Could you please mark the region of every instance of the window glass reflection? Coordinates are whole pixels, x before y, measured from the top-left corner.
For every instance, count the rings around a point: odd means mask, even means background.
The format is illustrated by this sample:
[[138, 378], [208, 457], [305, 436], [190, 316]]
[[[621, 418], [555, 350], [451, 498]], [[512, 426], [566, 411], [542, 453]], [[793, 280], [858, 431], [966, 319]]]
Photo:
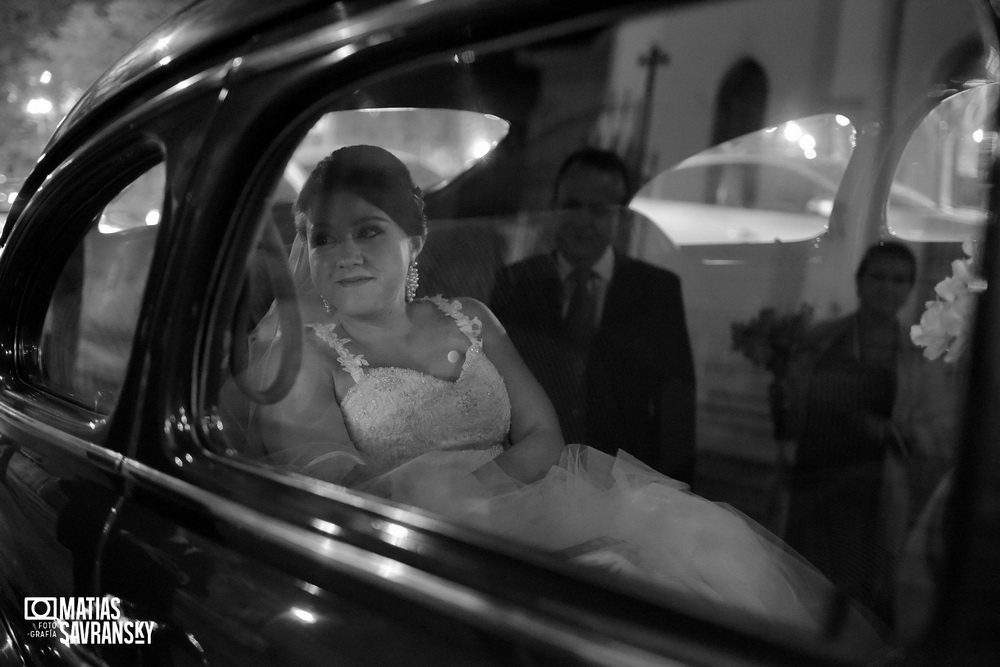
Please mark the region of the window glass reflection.
[[109, 413], [116, 402], [125, 374], [156, 239], [165, 190], [165, 166], [159, 164], [135, 179], [105, 206], [60, 273], [46, 316], [41, 341], [41, 373], [37, 379], [45, 386], [99, 412]]
[[946, 98], [925, 117], [907, 144], [894, 177], [892, 194], [887, 209], [887, 225], [891, 234], [903, 239], [932, 242], [963, 241], [981, 237], [986, 218], [987, 196], [986, 177], [996, 145], [993, 117], [996, 106], [997, 85], [991, 84], [978, 86]]
[[731, 140], [703, 152], [654, 177], [640, 188], [630, 206], [656, 223], [671, 240], [679, 245], [723, 245], [741, 243], [772, 243], [776, 241], [799, 241], [820, 236], [825, 232], [836, 194], [855, 145], [855, 130], [849, 119], [841, 115], [829, 114], [791, 121]]
[[[933, 603], [934, 575], [917, 565], [941, 554], [940, 507], [954, 459], [966, 368], [928, 352], [940, 344], [927, 304], [964, 254], [962, 241], [979, 238], [983, 216], [984, 153], [992, 150], [988, 93], [972, 90], [944, 99], [910, 138], [890, 188], [877, 169], [895, 170], [889, 138], [862, 131], [881, 110], [861, 76], [853, 99], [816, 102], [826, 113], [805, 116], [756, 108], [782, 91], [766, 58], [754, 59], [756, 128], [730, 120], [718, 134], [695, 112], [677, 106], [705, 102], [696, 95], [626, 96], [674, 70], [652, 68], [650, 40], [680, 34], [693, 16], [662, 12], [617, 25], [438, 64], [352, 92], [347, 111], [332, 110], [306, 134], [262, 214], [260, 238], [273, 226], [281, 231], [287, 262], [251, 260], [246, 287], [254, 302], [244, 336], [259, 387], [275, 383], [293, 337], [305, 356], [295, 378], [299, 400], [322, 390], [325, 400], [296, 402], [293, 420], [279, 415], [285, 399], [252, 401], [234, 416], [244, 457], [433, 512], [547, 553], [575, 572], [613, 572], [657, 581], [665, 603], [703, 612], [723, 570], [737, 575], [725, 585], [748, 592], [802, 567], [816, 577], [791, 616], [776, 612], [768, 596], [756, 610], [739, 595], [714, 598], [764, 622], [789, 622], [801, 633], [830, 632], [846, 645], [871, 631], [890, 644], [915, 630]], [[362, 187], [342, 188], [308, 211], [293, 208], [313, 168], [332, 151], [361, 144], [382, 147], [400, 161], [423, 193], [428, 232], [399, 225], [399, 201]], [[524, 404], [550, 403], [568, 449], [552, 487], [509, 474], [499, 462], [529, 429], [500, 431], [495, 423], [516, 422]], [[429, 402], [420, 422], [394, 391], [406, 384], [419, 402], [427, 388], [457, 384], [481, 351], [505, 382], [491, 384], [490, 412], [472, 407], [461, 419]], [[349, 285], [377, 284], [392, 275], [392, 295], [411, 316], [413, 347], [358, 326], [370, 301], [345, 297]], [[647, 492], [651, 507], [668, 498], [690, 506], [667, 515], [718, 538], [714, 550], [676, 526], [658, 524], [637, 542], [634, 498]], [[288, 273], [305, 327], [300, 333], [282, 331], [272, 273]], [[529, 391], [495, 358], [494, 317], [535, 381]], [[585, 146], [611, 153], [624, 167], [604, 165], [588, 180], [566, 167], [566, 158]], [[764, 15], [826, 24], [800, 4], [762, 1]], [[372, 457], [370, 443], [394, 413], [401, 420], [389, 441], [398, 454]], [[660, 538], [673, 531], [703, 562], [662, 556]], [[779, 577], [758, 577], [732, 561], [734, 540], [747, 546], [747, 561]], [[566, 502], [565, 481], [582, 481], [577, 504]], [[899, 105], [926, 104], [927, 90], [909, 91]], [[417, 269], [415, 301], [404, 302], [412, 263]], [[744, 516], [738, 520], [701, 500], [730, 504]], [[605, 528], [612, 515], [631, 528], [613, 536]], [[499, 495], [509, 499], [508, 515], [488, 509]], [[517, 86], [497, 74], [516, 62]], [[472, 446], [469, 431], [480, 427], [489, 435]], [[686, 578], [710, 582], [704, 589], [677, 583]], [[785, 24], [760, 20], [765, 35]], [[535, 502], [522, 501], [525, 487], [537, 490]], [[697, 49], [677, 38], [678, 54]], [[779, 548], [758, 550], [757, 537]], [[743, 69], [726, 62], [719, 74]]]

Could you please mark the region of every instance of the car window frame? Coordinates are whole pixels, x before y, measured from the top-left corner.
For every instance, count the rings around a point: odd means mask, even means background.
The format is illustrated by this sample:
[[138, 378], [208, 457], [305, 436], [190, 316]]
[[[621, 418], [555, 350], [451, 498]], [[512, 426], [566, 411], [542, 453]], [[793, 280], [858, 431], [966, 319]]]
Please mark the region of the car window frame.
[[[28, 200], [4, 247], [5, 266], [18, 274], [16, 291], [18, 327], [12, 338], [14, 353], [13, 375], [17, 382], [7, 384], [10, 389], [22, 395], [31, 395], [35, 404], [60, 422], [66, 432], [120, 452], [120, 443], [107, 441], [107, 426], [119, 409], [118, 404], [108, 413], [95, 410], [39, 381], [41, 336], [50, 301], [57, 282], [70, 257], [96, 225], [101, 211], [127, 186], [155, 165], [166, 163], [166, 156], [161, 145], [145, 132], [131, 132], [108, 143], [85, 146], [54, 170], [44, 186]], [[59, 222], [38, 224], [46, 217]], [[127, 370], [122, 379], [122, 394], [127, 380]], [[130, 357], [136, 352], [134, 338]], [[135, 328], [138, 334], [142, 315]], [[164, 191], [164, 203], [169, 199]]]

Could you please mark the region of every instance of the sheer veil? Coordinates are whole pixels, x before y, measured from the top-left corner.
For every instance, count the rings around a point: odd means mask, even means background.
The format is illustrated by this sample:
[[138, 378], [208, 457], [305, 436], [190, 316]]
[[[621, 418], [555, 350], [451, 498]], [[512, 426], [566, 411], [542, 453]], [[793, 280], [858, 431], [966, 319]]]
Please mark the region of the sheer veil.
[[[271, 271], [286, 271], [290, 275], [295, 296], [271, 293], [272, 299], [266, 312], [247, 337], [248, 361], [245, 377], [250, 388], [260, 391], [274, 382], [282, 365], [290, 363], [288, 351], [290, 345], [310, 345], [304, 326], [330, 318], [322, 300], [311, 279], [307, 245], [303, 236], [296, 233], [285, 265], [285, 259], [278, 266], [261, 251], [252, 259], [249, 274], [256, 279], [250, 290], [261, 290], [265, 284], [273, 288], [276, 281]], [[287, 471], [301, 472], [312, 477], [342, 483], [363, 460], [351, 443], [334, 439], [320, 427], [311, 429], [299, 423], [293, 408], [287, 408], [280, 402], [271, 406], [250, 399], [245, 424], [246, 443], [242, 455]], [[293, 299], [303, 328], [298, 331], [283, 331], [280, 312], [283, 299]], [[298, 373], [302, 371], [301, 364], [308, 363], [304, 357], [299, 363]]]

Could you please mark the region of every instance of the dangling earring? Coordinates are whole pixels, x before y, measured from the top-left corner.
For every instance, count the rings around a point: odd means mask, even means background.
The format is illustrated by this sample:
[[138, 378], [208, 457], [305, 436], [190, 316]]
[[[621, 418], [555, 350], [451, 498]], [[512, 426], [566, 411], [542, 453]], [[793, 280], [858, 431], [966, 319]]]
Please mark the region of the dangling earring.
[[320, 296], [322, 302], [325, 309], [328, 314], [332, 315], [332, 309], [330, 305], [323, 295]]
[[419, 274], [417, 266], [417, 260], [413, 259], [409, 265], [406, 276], [405, 287], [405, 296], [406, 302], [412, 302], [416, 296], [417, 289], [419, 281]]

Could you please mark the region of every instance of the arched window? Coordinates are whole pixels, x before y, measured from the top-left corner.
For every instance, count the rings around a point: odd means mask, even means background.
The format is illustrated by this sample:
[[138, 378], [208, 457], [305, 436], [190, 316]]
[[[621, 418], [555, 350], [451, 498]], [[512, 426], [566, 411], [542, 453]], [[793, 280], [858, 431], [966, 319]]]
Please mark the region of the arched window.
[[[712, 138], [712, 146], [763, 128], [768, 92], [767, 76], [759, 63], [751, 58], [745, 57], [732, 66], [722, 80], [717, 97]], [[706, 203], [723, 203], [752, 208], [757, 196], [757, 186], [755, 173], [744, 165], [715, 166], [707, 176], [705, 199]]]
[[[949, 178], [938, 180], [932, 196], [943, 205], [985, 207], [985, 193], [982, 186], [983, 174], [987, 173], [992, 156], [991, 151], [983, 149], [979, 142], [974, 143], [961, 139], [973, 131], [981, 128], [982, 118], [989, 117], [991, 113], [982, 107], [996, 104], [992, 95], [982, 95], [976, 104], [960, 105], [943, 105], [939, 108], [953, 108], [952, 114], [945, 116], [948, 126], [956, 129], [941, 138], [944, 143], [938, 150], [949, 168], [944, 170]], [[996, 80], [989, 72], [985, 49], [981, 40], [975, 37], [968, 37], [955, 45], [942, 57], [937, 66], [934, 83], [943, 86], [945, 90], [960, 92], [981, 85], [984, 81]]]

